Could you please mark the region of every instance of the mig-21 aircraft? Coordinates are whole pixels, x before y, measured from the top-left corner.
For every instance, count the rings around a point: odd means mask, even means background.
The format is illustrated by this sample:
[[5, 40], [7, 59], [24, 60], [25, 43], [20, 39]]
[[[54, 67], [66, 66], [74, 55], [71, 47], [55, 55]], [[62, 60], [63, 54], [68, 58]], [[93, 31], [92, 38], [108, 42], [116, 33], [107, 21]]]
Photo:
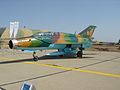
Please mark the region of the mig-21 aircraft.
[[47, 55], [52, 56], [64, 56], [68, 55], [72, 56], [70, 55], [76, 56], [82, 58], [83, 54], [83, 50], [86, 48], [87, 48], [91, 47], [92, 41], [92, 36], [94, 31], [96, 27], [96, 26], [91, 25], [81, 32], [77, 34], [73, 34], [61, 32], [40, 32], [28, 37], [26, 37], [15, 39], [9, 41], [9, 46], [11, 49], [15, 49], [23, 51], [29, 51], [33, 52], [33, 60], [36, 61], [38, 60], [38, 56], [34, 55], [36, 54], [36, 51], [43, 50], [55, 49], [59, 50], [56, 52], [52, 52], [47, 54]]

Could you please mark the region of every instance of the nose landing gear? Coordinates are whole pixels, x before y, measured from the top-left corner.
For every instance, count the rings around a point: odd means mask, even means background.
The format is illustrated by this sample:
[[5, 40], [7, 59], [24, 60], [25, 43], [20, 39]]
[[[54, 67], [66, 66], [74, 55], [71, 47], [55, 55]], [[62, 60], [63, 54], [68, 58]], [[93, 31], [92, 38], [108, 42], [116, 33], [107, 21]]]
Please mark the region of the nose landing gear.
[[34, 55], [37, 53], [35, 52], [33, 52], [33, 59], [34, 61], [38, 61], [39, 57]]

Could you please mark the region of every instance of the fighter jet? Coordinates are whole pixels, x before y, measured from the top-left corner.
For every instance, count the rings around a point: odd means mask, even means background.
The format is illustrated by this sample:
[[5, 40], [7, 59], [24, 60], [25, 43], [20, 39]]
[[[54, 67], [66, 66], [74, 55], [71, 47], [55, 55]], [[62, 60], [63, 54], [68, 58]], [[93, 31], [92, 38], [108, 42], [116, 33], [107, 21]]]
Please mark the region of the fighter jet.
[[50, 53], [49, 53], [46, 55], [53, 56], [66, 56], [66, 55], [70, 56], [72, 55], [77, 57], [82, 58], [83, 54], [83, 50], [86, 48], [87, 48], [91, 47], [92, 41], [92, 36], [94, 31], [96, 27], [97, 26], [90, 25], [90, 26], [86, 28], [86, 29], [81, 32], [77, 34], [73, 34], [61, 32], [40, 32], [28, 37], [18, 38], [20, 39], [14, 39], [9, 41], [9, 46], [11, 49], [15, 49], [23, 51], [29, 51], [33, 52], [33, 60], [36, 61], [38, 60], [38, 56], [35, 55], [37, 51], [53, 49], [57, 49], [58, 51]]

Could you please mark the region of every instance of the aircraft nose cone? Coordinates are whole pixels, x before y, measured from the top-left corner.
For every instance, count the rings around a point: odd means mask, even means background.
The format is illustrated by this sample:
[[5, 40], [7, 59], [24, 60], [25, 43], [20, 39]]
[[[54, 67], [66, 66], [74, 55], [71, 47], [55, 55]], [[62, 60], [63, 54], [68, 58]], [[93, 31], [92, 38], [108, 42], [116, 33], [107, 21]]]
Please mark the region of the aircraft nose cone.
[[11, 39], [9, 42], [9, 48], [12, 49], [13, 49], [13, 43]]

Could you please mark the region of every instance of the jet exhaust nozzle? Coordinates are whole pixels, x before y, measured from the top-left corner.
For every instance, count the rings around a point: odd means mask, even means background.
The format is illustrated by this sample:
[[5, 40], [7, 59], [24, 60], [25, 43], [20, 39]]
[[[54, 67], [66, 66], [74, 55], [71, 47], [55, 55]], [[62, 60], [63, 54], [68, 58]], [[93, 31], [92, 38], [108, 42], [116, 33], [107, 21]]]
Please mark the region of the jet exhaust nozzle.
[[8, 45], [9, 45], [10, 50], [11, 49], [15, 48], [18, 42], [17, 40], [10, 40]]

